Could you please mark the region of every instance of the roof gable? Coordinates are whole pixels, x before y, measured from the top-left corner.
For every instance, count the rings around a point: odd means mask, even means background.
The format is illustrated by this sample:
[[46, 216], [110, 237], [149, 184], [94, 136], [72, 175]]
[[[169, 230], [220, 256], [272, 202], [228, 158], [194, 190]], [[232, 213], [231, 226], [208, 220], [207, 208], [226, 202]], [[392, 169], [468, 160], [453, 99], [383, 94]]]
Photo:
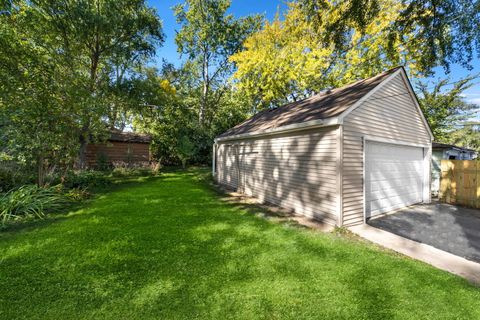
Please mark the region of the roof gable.
[[[398, 67], [400, 68], [396, 68], [394, 72], [380, 84], [372, 90], [365, 96], [355, 104], [343, 112], [339, 117], [339, 122], [343, 123], [344, 119], [353, 111], [360, 107], [367, 101], [372, 97], [375, 99], [381, 99], [404, 95], [405, 94], [409, 96], [417, 114], [421, 120], [423, 124], [431, 139], [433, 139], [433, 134], [424, 114], [419, 104], [418, 98], [414, 91], [413, 87], [403, 67]], [[390, 82], [395, 80], [396, 78], [400, 78], [401, 82], [404, 87], [406, 92], [398, 94], [390, 95], [381, 95], [381, 97], [374, 97], [383, 89], [381, 88], [387, 87]]]

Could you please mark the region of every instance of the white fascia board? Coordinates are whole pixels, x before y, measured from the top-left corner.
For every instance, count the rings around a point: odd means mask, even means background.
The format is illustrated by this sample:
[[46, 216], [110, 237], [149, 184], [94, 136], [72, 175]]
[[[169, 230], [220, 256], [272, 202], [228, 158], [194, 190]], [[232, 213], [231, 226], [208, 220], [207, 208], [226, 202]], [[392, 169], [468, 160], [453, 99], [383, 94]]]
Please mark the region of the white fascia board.
[[265, 136], [273, 135], [275, 134], [292, 132], [322, 127], [334, 126], [340, 124], [338, 116], [325, 119], [308, 121], [306, 122], [293, 124], [265, 130], [264, 131], [260, 131], [223, 137], [218, 138], [214, 139], [215, 143], [226, 141], [244, 139]]
[[357, 108], [369, 98], [383, 87], [400, 73], [402, 72], [403, 68], [400, 68], [400, 69], [396, 71], [392, 74], [389, 77], [379, 84], [354, 104], [351, 106], [340, 115], [339, 118], [340, 123], [343, 123], [344, 118], [353, 111]]

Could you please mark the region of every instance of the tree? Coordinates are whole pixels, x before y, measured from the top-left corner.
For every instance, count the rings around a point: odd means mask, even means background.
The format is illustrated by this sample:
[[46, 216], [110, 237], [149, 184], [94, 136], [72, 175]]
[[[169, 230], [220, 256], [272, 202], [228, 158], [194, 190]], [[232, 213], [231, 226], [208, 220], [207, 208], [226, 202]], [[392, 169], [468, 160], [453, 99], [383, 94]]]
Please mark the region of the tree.
[[231, 0], [186, 0], [185, 3], [175, 6], [175, 13], [178, 22], [182, 27], [175, 39], [180, 53], [186, 55], [191, 63], [198, 67], [201, 80], [201, 87], [198, 114], [199, 124], [204, 125], [207, 116], [212, 119], [208, 109], [216, 106], [225, 92], [224, 87], [227, 77], [232, 70], [233, 65], [229, 61], [229, 57], [241, 49], [244, 39], [259, 27], [261, 19], [258, 15], [239, 19], [235, 19], [232, 15], [226, 13], [230, 6]]
[[70, 115], [73, 110], [71, 102], [74, 95], [66, 83], [72, 80], [70, 71], [58, 66], [44, 47], [37, 45], [25, 36], [25, 30], [19, 27], [23, 24], [27, 13], [17, 6], [4, 9], [0, 15], [0, 71], [0, 138], [0, 153], [8, 154], [11, 159], [23, 164], [26, 171], [31, 172], [30, 168], [34, 167], [38, 185], [43, 186], [46, 171], [60, 165], [65, 165], [71, 161], [78, 140], [71, 128], [75, 126], [74, 120]]
[[183, 169], [187, 167], [186, 166], [187, 161], [191, 159], [191, 158], [195, 153], [195, 145], [190, 140], [188, 136], [184, 135], [183, 135], [179, 137], [177, 147], [177, 152], [178, 156], [181, 161]]
[[[389, 39], [387, 29], [398, 17], [402, 5], [395, 0], [380, 0], [380, 12], [377, 20], [367, 24], [362, 31], [353, 28], [349, 29], [348, 42], [339, 51], [332, 40], [324, 38], [328, 30], [327, 26], [335, 21], [343, 11], [345, 4], [329, 3], [321, 10], [316, 12], [318, 19], [325, 22], [324, 26], [319, 26], [305, 15], [302, 6], [298, 3], [291, 1], [282, 21], [278, 15], [272, 23], [266, 22], [263, 29], [249, 37], [244, 44], [245, 49], [232, 56], [231, 60], [237, 64], [237, 70], [234, 75], [239, 90], [253, 101], [252, 104], [259, 109], [300, 99], [329, 87], [337, 87], [356, 80], [372, 76], [389, 68], [405, 64], [411, 73], [416, 74], [418, 70], [416, 63], [418, 52], [415, 47], [406, 46], [399, 39], [395, 43], [397, 49], [393, 54], [388, 52]], [[404, 38], [408, 39], [410, 35], [405, 33]]]
[[58, 166], [69, 168], [75, 158], [80, 157], [80, 167], [84, 166], [86, 144], [93, 139], [99, 139], [107, 130], [107, 125], [116, 126], [129, 111], [132, 104], [128, 97], [130, 78], [149, 58], [163, 39], [160, 21], [155, 11], [147, 6], [143, 0], [48, 1], [44, 0], [28, 1], [19, 0], [3, 2], [0, 8], [0, 87], [0, 151], [29, 168], [34, 165], [37, 169], [35, 174], [39, 185], [43, 185], [46, 172]]
[[[471, 67], [471, 62], [475, 52], [480, 55], [480, 1], [476, 0], [467, 1], [449, 0], [398, 0], [397, 3], [401, 5], [399, 13], [385, 31], [388, 32], [388, 51], [392, 54], [397, 50], [396, 42], [400, 41], [418, 49], [421, 53], [417, 62], [419, 69], [427, 73], [435, 66], [442, 65], [448, 70], [451, 63], [459, 63], [467, 67]], [[350, 33], [353, 28], [364, 35], [369, 24], [380, 21], [383, 13], [382, 0], [351, 0], [338, 3], [330, 0], [297, 0], [305, 17], [312, 22], [317, 30], [321, 30], [325, 41], [335, 43], [336, 48], [342, 51], [347, 47], [350, 41]], [[339, 10], [325, 21], [322, 11], [330, 11], [332, 4]], [[412, 35], [409, 39], [404, 39], [405, 34]]]
[[142, 61], [155, 53], [155, 46], [162, 42], [163, 38], [160, 20], [155, 11], [147, 6], [144, 0], [107, 0], [79, 1], [58, 1], [38, 0], [33, 2], [21, 2], [21, 11], [25, 11], [25, 18], [21, 26], [26, 31], [25, 36], [38, 46], [45, 48], [52, 60], [70, 70], [75, 76], [70, 84], [76, 93], [76, 99], [72, 102], [77, 106], [75, 116], [79, 128], [75, 128], [79, 137], [79, 166], [84, 168], [86, 146], [91, 138], [105, 130], [104, 118], [108, 113], [109, 104], [103, 91], [109, 83], [122, 78], [111, 79], [113, 69], [124, 68], [120, 71], [124, 74], [136, 63]]
[[471, 76], [454, 83], [452, 88], [446, 89], [449, 85], [450, 80], [448, 78], [439, 81], [430, 89], [428, 82], [418, 83], [417, 90], [419, 93], [419, 99], [420, 105], [434, 135], [435, 140], [441, 142], [450, 142], [451, 134], [459, 125], [472, 117], [474, 111], [479, 110], [477, 105], [466, 102], [462, 94], [467, 89], [473, 85], [472, 80], [477, 77]]
[[480, 122], [473, 122], [469, 121], [460, 125], [448, 135], [448, 142], [460, 146], [476, 150], [478, 152], [480, 152]]
[[197, 121], [195, 113], [188, 105], [188, 97], [182, 92], [189, 83], [185, 80], [190, 78], [187, 72], [175, 69], [172, 64], [164, 63], [162, 70], [160, 72], [154, 68], [147, 69], [144, 73], [133, 79], [132, 92], [131, 91], [132, 99], [136, 101], [138, 105], [137, 110], [133, 115], [132, 122], [134, 129], [150, 134], [153, 139], [151, 146], [152, 155], [155, 159], [163, 164], [170, 165], [178, 164], [180, 160], [178, 149], [179, 143], [179, 138], [186, 136], [190, 138], [195, 137], [193, 130], [196, 126]]

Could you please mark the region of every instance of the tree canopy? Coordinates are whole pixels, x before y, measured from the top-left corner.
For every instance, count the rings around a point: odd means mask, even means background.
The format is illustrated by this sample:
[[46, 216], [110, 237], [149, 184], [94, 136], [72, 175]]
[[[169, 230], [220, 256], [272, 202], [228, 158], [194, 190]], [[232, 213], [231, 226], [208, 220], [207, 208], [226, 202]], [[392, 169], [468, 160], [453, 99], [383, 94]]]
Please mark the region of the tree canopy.
[[[400, 41], [418, 49], [421, 54], [417, 62], [419, 69], [428, 73], [436, 66], [441, 65], [448, 71], [451, 63], [458, 63], [466, 67], [471, 67], [471, 61], [475, 54], [480, 55], [480, 0], [398, 0], [397, 2], [400, 7], [397, 14], [385, 30], [388, 40], [388, 51], [392, 54], [397, 50], [396, 43]], [[367, 34], [368, 26], [373, 22], [381, 21], [384, 10], [384, 0], [352, 0], [340, 2], [328, 0], [297, 0], [306, 19], [313, 23], [317, 30], [322, 31], [323, 39], [328, 42], [333, 42], [338, 49], [343, 50], [349, 45], [352, 28], [363, 34]], [[329, 19], [325, 19], [322, 13], [326, 10], [330, 12], [333, 5], [337, 13], [332, 15]]]
[[432, 85], [428, 82], [419, 82], [416, 87], [418, 94], [420, 105], [433, 133], [435, 141], [440, 142], [453, 144], [480, 151], [480, 134], [478, 128], [478, 123], [470, 121], [478, 115], [480, 109], [477, 105], [466, 101], [464, 95], [464, 91], [470, 88], [474, 85], [474, 80], [479, 76], [470, 76], [452, 83], [449, 78], [442, 79]]
[[[230, 59], [237, 64], [237, 70], [234, 76], [240, 90], [249, 97], [258, 108], [264, 108], [274, 104], [280, 104], [305, 97], [330, 87], [337, 87], [359, 79], [372, 76], [395, 66], [404, 65], [414, 76], [422, 71], [417, 63], [421, 54], [418, 49], [409, 42], [401, 39], [390, 40], [388, 29], [399, 17], [403, 4], [395, 0], [382, 0], [377, 2], [380, 11], [376, 20], [366, 23], [362, 29], [349, 28], [349, 38], [345, 40], [340, 51], [334, 42], [324, 36], [329, 33], [329, 25], [341, 17], [346, 3], [339, 5], [332, 2], [326, 3], [322, 10], [316, 11], [316, 18], [326, 23], [319, 25], [305, 15], [303, 5], [298, 2], [290, 2], [289, 7], [282, 20], [279, 14], [272, 23], [266, 22], [264, 28], [247, 39], [244, 44], [245, 50], [233, 55]], [[404, 34], [403, 39], [410, 39], [414, 35]], [[389, 51], [389, 46], [394, 44], [396, 51]]]
[[233, 64], [228, 60], [231, 55], [241, 50], [245, 38], [260, 27], [261, 16], [248, 16], [236, 20], [232, 14], [226, 14], [231, 4], [231, 0], [186, 0], [185, 2], [176, 6], [174, 11], [181, 28], [178, 32], [175, 40], [177, 44], [179, 53], [186, 55], [190, 64], [197, 66], [201, 84], [200, 99], [198, 106], [198, 115], [200, 124], [204, 124], [205, 120], [211, 121], [214, 113], [213, 107], [219, 104], [220, 100], [225, 93], [226, 81], [233, 69]]
[[144, 0], [55, 1], [37, 0], [33, 1], [9, 1], [0, 10], [0, 26], [2, 33], [0, 49], [0, 73], [2, 80], [0, 87], [0, 117], [2, 125], [2, 132], [8, 139], [1, 141], [1, 147], [24, 161], [34, 161], [40, 170], [60, 158], [67, 157], [71, 160], [78, 155], [80, 167], [84, 166], [86, 144], [105, 133], [107, 128], [105, 120], [113, 114], [112, 109], [120, 105], [118, 101], [123, 99], [119, 92], [111, 89], [121, 87], [126, 75], [133, 73], [137, 67], [155, 54], [155, 47], [163, 41], [161, 23], [156, 11], [147, 6]]
[[[144, 0], [11, 0], [0, 2], [0, 159], [9, 159], [33, 168], [40, 185], [48, 171], [85, 166], [86, 144], [105, 140], [110, 130], [127, 128], [150, 134], [153, 138], [151, 150], [154, 159], [166, 164], [209, 163], [214, 137], [261, 110], [304, 98], [321, 91], [371, 76], [402, 64], [411, 77], [420, 78], [431, 75], [434, 67], [443, 66], [447, 73], [452, 62], [469, 68], [475, 55], [480, 54], [480, 0], [353, 0], [343, 1], [321, 0], [289, 0], [286, 10], [270, 21], [259, 15], [237, 17], [230, 13], [231, 0], [185, 0], [172, 9], [179, 25], [175, 40], [182, 64], [176, 67], [168, 61], [152, 64], [162, 54], [157, 52], [165, 39], [159, 14]], [[437, 140], [478, 146], [478, 125], [461, 125], [472, 116], [475, 106], [466, 102], [461, 93], [472, 84], [472, 78], [467, 78], [448, 88], [449, 80], [443, 80], [432, 86], [422, 81], [416, 89], [424, 111]]]

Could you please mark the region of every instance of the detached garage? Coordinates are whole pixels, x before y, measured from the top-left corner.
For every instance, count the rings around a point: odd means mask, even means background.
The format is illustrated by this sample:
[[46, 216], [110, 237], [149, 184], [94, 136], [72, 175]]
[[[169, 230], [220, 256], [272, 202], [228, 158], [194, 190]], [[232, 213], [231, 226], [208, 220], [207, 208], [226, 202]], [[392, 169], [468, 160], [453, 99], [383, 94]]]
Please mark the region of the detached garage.
[[299, 214], [341, 226], [347, 226], [364, 223], [366, 219], [414, 204], [430, 202], [430, 167], [432, 134], [419, 106], [404, 69], [399, 67], [370, 78], [273, 109], [263, 111], [215, 138], [213, 169], [216, 181], [223, 186], [257, 198], [261, 201], [278, 205]]

